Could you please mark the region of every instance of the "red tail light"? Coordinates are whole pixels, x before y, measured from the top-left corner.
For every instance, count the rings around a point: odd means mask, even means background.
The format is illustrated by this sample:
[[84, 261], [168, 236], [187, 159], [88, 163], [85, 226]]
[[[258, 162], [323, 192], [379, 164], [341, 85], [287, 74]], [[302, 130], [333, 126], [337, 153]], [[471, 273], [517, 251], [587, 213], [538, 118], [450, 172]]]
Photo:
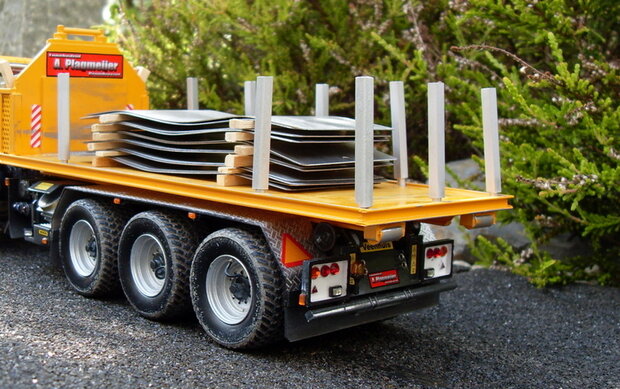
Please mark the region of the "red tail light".
[[321, 275], [321, 271], [318, 267], [314, 266], [311, 270], [311, 277], [312, 279], [316, 279]]
[[427, 249], [426, 253], [426, 257], [429, 259], [442, 257], [448, 254], [448, 247], [446, 246], [440, 246], [442, 247], [431, 248]]
[[322, 277], [326, 277], [330, 275], [331, 272], [330, 267], [331, 266], [325, 265], [321, 267], [321, 275]]
[[333, 275], [335, 275], [339, 273], [340, 272], [340, 268], [338, 264], [336, 263], [332, 263], [330, 267], [330, 273]]

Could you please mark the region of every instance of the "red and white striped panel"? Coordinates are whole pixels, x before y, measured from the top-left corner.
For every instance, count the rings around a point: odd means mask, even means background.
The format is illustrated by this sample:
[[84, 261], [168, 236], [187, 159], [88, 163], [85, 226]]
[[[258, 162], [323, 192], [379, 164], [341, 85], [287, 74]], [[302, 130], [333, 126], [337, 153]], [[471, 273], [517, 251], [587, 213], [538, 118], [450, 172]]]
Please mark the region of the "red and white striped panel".
[[134, 110], [134, 108], [133, 104], [127, 104], [126, 106], [126, 110]]
[[41, 142], [42, 132], [41, 128], [42, 110], [41, 106], [37, 104], [33, 104], [31, 108], [31, 131], [30, 146], [33, 148], [37, 148], [41, 147]]

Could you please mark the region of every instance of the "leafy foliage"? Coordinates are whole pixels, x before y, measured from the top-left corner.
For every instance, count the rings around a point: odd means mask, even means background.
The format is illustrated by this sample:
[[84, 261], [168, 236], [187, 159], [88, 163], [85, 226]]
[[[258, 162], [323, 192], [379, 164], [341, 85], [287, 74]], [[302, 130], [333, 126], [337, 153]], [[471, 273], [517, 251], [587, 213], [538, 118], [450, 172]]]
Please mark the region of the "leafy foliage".
[[[241, 113], [242, 83], [259, 75], [275, 75], [274, 113], [279, 114], [311, 114], [316, 83], [330, 83], [330, 112], [341, 115], [353, 116], [354, 76], [367, 74], [375, 77], [378, 122], [389, 123], [387, 81], [405, 80], [408, 106], [409, 148], [416, 154], [410, 162], [416, 177], [423, 178], [426, 167], [419, 155], [426, 155], [426, 82], [441, 80], [446, 83], [448, 143], [446, 154], [452, 159], [482, 155], [481, 122], [479, 88], [493, 86], [499, 88], [504, 192], [515, 195], [514, 211], [501, 214], [502, 221], [521, 221], [533, 243], [526, 255], [516, 252], [504, 243], [479, 240], [474, 251], [487, 262], [491, 256], [541, 285], [567, 282], [574, 279], [595, 278], [604, 283], [620, 283], [620, 115], [619, 100], [620, 4], [615, 0], [441, 0], [430, 2], [418, 0], [209, 0], [167, 0], [139, 1], [119, 0], [112, 8], [113, 19], [107, 31], [121, 42], [134, 61], [152, 70], [150, 85], [153, 106], [160, 108], [183, 107], [186, 76], [201, 77], [200, 101], [204, 107]], [[549, 238], [566, 232], [591, 242], [593, 256], [559, 261], [539, 249]]]

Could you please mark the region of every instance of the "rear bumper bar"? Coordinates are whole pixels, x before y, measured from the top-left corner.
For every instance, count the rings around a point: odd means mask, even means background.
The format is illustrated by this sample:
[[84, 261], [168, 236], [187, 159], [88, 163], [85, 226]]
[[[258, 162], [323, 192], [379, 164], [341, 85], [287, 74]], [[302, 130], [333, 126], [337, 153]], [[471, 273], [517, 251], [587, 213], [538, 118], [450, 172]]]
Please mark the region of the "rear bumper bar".
[[382, 320], [419, 309], [430, 307], [439, 303], [439, 294], [456, 288], [456, 283], [451, 279], [446, 279], [434, 284], [390, 291], [370, 296], [361, 296], [345, 303], [332, 306], [310, 309], [304, 307], [294, 306], [285, 308], [285, 337], [290, 341], [296, 341], [359, 325]]
[[309, 310], [305, 315], [307, 322], [314, 320], [334, 316], [373, 310], [392, 306], [426, 295], [439, 293], [455, 289], [456, 285], [455, 281], [450, 280], [446, 282], [442, 282], [424, 287], [412, 288], [390, 292], [380, 295], [361, 297], [355, 300], [336, 307], [328, 307], [319, 309]]

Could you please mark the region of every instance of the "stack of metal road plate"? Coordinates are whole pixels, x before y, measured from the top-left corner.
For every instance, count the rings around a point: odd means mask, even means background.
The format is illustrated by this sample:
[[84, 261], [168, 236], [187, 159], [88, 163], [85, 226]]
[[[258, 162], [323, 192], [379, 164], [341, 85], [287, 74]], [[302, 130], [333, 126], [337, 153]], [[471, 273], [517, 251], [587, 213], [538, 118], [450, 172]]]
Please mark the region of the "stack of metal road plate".
[[106, 165], [107, 158], [124, 165], [148, 172], [182, 175], [218, 175], [218, 168], [226, 166], [226, 156], [234, 154], [236, 144], [226, 141], [226, 133], [237, 132], [241, 130], [229, 129], [229, 119], [239, 117], [224, 112], [205, 110], [198, 111], [154, 110], [133, 110], [131, 111], [116, 111], [97, 114], [100, 122], [92, 127], [92, 142], [89, 142], [89, 149], [95, 152], [94, 164], [98, 166]]
[[[320, 189], [352, 186], [354, 182], [355, 146], [355, 120], [348, 118], [333, 116], [318, 117], [312, 116], [272, 116], [271, 121], [271, 150], [269, 176], [269, 186], [284, 190], [315, 190]], [[375, 125], [376, 134], [374, 138], [375, 142], [388, 142], [390, 127]], [[375, 150], [374, 157], [376, 167], [384, 166], [392, 162], [394, 157]], [[247, 168], [243, 176], [250, 177], [250, 172]], [[376, 177], [377, 182], [382, 178]]]
[[[218, 183], [225, 186], [248, 184], [252, 176], [253, 132], [254, 120], [223, 112], [206, 110], [172, 111], [156, 110], [136, 110], [98, 113], [100, 123], [93, 125], [92, 140], [87, 147], [95, 153], [94, 166], [107, 166], [118, 164], [153, 173], [195, 176], [217, 176]], [[271, 121], [271, 147], [269, 177], [269, 185], [274, 188], [291, 191], [347, 187], [354, 185], [355, 135], [355, 123], [353, 119], [331, 116], [326, 117], [272, 116]], [[389, 165], [394, 157], [375, 150], [374, 160], [377, 167]], [[375, 142], [388, 142], [390, 128], [376, 125]]]

